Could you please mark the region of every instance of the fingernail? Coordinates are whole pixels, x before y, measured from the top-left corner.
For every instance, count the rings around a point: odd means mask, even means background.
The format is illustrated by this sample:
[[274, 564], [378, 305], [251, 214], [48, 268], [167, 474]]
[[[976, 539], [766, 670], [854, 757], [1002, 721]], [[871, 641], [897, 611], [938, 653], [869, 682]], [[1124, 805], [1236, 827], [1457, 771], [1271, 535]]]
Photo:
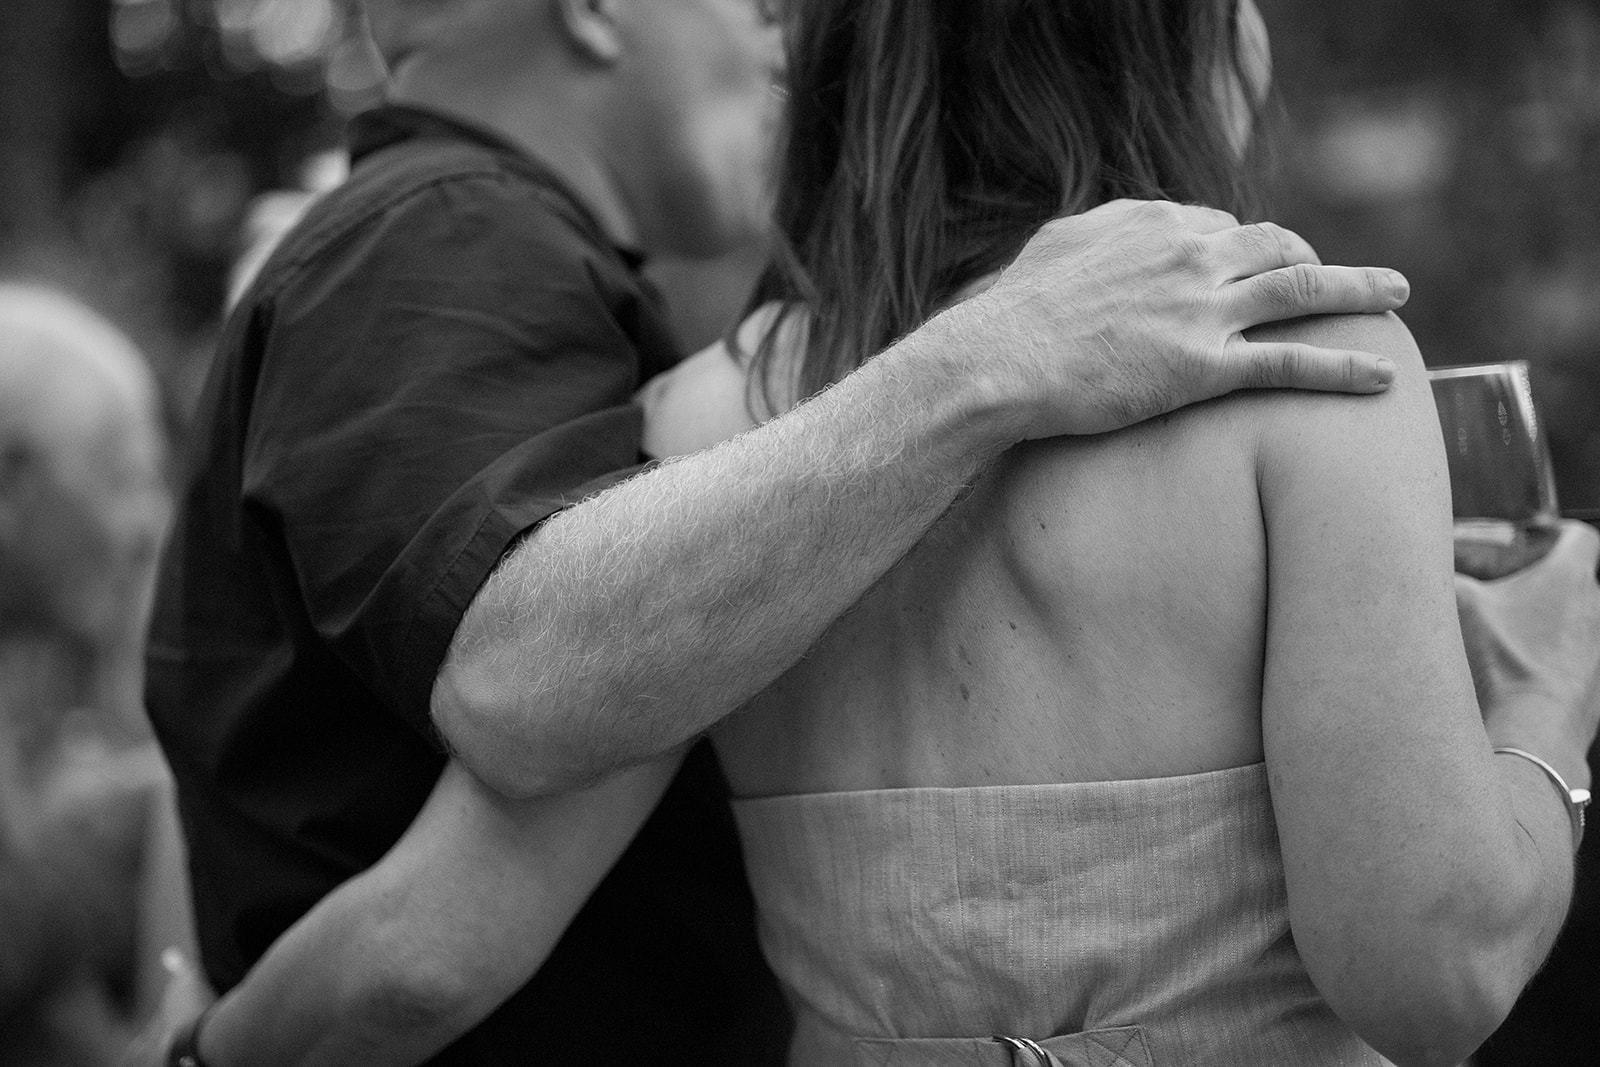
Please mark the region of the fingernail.
[[1396, 364], [1390, 359], [1386, 357], [1379, 357], [1376, 362], [1375, 373], [1376, 385], [1386, 386], [1392, 383], [1396, 375]]
[[1394, 295], [1403, 301], [1409, 297], [1410, 290], [1409, 281], [1401, 273], [1390, 270], [1387, 275]]

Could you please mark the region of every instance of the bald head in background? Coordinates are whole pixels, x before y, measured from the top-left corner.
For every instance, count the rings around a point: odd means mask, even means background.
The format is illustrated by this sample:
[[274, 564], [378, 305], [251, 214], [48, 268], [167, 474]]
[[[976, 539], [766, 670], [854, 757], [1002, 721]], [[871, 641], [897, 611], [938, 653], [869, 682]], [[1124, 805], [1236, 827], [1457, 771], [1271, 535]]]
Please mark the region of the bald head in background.
[[0, 283], [0, 633], [49, 630], [96, 644], [113, 643], [141, 622], [156, 550], [170, 505], [162, 474], [164, 444], [157, 387], [144, 359], [129, 339], [101, 316], [64, 294], [40, 287]]

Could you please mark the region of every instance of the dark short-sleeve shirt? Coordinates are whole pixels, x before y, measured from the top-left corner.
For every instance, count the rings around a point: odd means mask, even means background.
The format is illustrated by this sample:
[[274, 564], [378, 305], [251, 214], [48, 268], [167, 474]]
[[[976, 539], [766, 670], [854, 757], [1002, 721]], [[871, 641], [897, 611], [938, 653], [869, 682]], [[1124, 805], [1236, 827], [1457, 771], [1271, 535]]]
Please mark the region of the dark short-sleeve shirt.
[[[641, 382], [679, 358], [657, 298], [638, 274], [639, 258], [611, 243], [579, 201], [535, 160], [488, 133], [418, 109], [381, 108], [356, 120], [351, 179], [319, 202], [278, 247], [227, 322], [190, 437], [179, 516], [162, 564], [147, 661], [147, 709], [177, 779], [206, 972], [221, 990], [233, 986], [279, 934], [337, 884], [378, 860], [417, 815], [445, 758], [428, 716], [432, 682], [466, 606], [506, 549], [548, 515], [633, 473], [639, 465], [640, 414], [630, 398]], [[721, 1049], [743, 1047], [739, 1062], [781, 1062], [781, 1009], [754, 946], [752, 911], [715, 761], [697, 750], [651, 821], [533, 981], [483, 1026], [436, 1061], [441, 1064], [570, 1064], [602, 1044], [640, 1040], [675, 1061], [719, 1062]]]

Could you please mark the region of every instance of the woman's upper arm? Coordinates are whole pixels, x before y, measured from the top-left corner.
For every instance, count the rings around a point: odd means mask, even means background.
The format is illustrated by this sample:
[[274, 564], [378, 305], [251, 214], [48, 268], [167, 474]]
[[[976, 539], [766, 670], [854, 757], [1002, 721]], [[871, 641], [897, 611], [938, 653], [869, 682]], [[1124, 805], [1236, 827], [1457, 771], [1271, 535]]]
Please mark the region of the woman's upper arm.
[[[1438, 422], [1421, 359], [1403, 326], [1392, 315], [1341, 319], [1296, 328], [1319, 333], [1318, 343], [1345, 344], [1390, 355], [1400, 367], [1394, 386], [1384, 395], [1360, 398], [1287, 393], [1267, 401], [1256, 463], [1268, 551], [1268, 625], [1263, 697], [1263, 729], [1274, 776], [1316, 773], [1322, 765], [1332, 765], [1343, 782], [1353, 773], [1374, 773], [1365, 761], [1353, 768], [1342, 764], [1357, 753], [1399, 763], [1425, 754], [1419, 747], [1457, 739], [1480, 724], [1456, 619], [1451, 560], [1449, 487]], [[1297, 810], [1294, 795], [1286, 797], [1291, 817], [1316, 814]]]
[[1422, 362], [1408, 331], [1391, 314], [1310, 321], [1279, 328], [1290, 339], [1369, 350], [1394, 357], [1399, 369], [1394, 387], [1376, 398], [1284, 394], [1265, 399], [1257, 468], [1268, 549], [1268, 619], [1262, 707], [1263, 736], [1297, 942], [1318, 985], [1338, 1010], [1340, 994], [1381, 997], [1407, 951], [1422, 969], [1438, 962], [1412, 935], [1450, 909], [1448, 894], [1472, 880], [1457, 877], [1473, 860], [1472, 841], [1496, 816], [1487, 752], [1457, 623], [1451, 568], [1449, 486], [1437, 417]]

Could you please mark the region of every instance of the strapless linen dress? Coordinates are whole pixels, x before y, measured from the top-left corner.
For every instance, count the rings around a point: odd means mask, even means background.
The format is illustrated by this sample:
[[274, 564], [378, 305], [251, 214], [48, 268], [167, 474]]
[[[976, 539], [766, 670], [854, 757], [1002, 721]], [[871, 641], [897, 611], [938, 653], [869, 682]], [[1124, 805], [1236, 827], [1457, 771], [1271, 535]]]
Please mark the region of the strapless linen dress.
[[1259, 765], [1171, 778], [1058, 785], [892, 789], [737, 800], [734, 805], [758, 908], [762, 946], [798, 1015], [790, 1067], [1008, 1067], [1037, 1061], [994, 1035], [1032, 1040], [1064, 1067], [1343, 1067], [1384, 1063], [1328, 1007], [1313, 985], [1294, 946], [1265, 768]]

